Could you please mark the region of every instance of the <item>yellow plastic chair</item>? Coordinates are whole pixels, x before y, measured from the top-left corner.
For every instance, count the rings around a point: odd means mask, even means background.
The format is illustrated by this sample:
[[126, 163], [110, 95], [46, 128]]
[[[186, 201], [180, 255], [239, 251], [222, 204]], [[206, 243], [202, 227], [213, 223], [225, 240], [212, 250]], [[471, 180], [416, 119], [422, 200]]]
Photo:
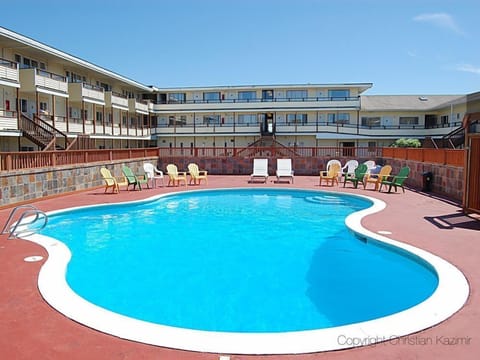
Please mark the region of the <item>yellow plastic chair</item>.
[[173, 164], [168, 164], [166, 168], [169, 179], [168, 186], [172, 185], [175, 186], [179, 186], [182, 181], [186, 184], [184, 185], [187, 186], [187, 181], [186, 172], [179, 172], [177, 166]]
[[119, 193], [120, 188], [118, 187], [121, 185], [129, 185], [124, 177], [121, 182], [111, 175], [111, 173], [107, 168], [103, 167], [100, 170], [100, 171], [105, 183], [105, 192], [104, 190], [105, 194], [110, 187], [112, 189], [112, 193]]
[[198, 165], [194, 163], [190, 163], [188, 166], [188, 170], [190, 175], [190, 180], [189, 184], [192, 184], [192, 182], [196, 185], [200, 185], [201, 180], [205, 180], [205, 184], [208, 184], [207, 174], [207, 170], [199, 170], [199, 169]]
[[378, 174], [373, 174], [367, 173], [364, 183], [364, 189], [366, 189], [367, 184], [371, 183], [375, 184], [374, 186], [374, 190], [377, 191], [382, 181], [387, 179], [391, 173], [392, 169], [393, 168], [389, 165], [384, 165], [380, 170]]
[[331, 186], [333, 186], [335, 182], [336, 182], [338, 186], [338, 174], [342, 166], [336, 163], [333, 163], [333, 165], [332, 163], [327, 171], [320, 171], [320, 177], [319, 186], [323, 185], [322, 184], [322, 181], [325, 179], [327, 186], [331, 180]]

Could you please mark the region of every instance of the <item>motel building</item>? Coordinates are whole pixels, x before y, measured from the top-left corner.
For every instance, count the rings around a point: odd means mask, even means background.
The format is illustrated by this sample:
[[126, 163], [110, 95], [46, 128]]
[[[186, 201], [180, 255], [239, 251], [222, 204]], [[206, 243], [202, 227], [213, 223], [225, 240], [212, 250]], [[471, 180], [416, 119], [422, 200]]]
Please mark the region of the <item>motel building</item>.
[[398, 138], [417, 138], [427, 147], [444, 146], [456, 147], [455, 135], [460, 133], [470, 101], [478, 102], [480, 93], [457, 95], [366, 95], [373, 83], [306, 84], [165, 88], [145, 85], [79, 58], [7, 29], [0, 27], [0, 152], [81, 149], [140, 148], [145, 147], [195, 148], [210, 147], [238, 148], [272, 145], [290, 147], [331, 147], [342, 148], [361, 147], [372, 148], [389, 146]]

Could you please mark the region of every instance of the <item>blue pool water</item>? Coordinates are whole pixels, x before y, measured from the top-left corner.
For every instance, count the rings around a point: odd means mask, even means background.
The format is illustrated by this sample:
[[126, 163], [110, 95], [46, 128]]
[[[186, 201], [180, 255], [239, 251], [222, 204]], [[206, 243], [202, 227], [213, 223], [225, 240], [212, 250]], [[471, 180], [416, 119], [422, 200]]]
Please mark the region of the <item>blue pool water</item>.
[[355, 236], [344, 226], [345, 216], [372, 205], [369, 200], [352, 196], [312, 191], [276, 189], [239, 189], [182, 193], [165, 196], [154, 201], [80, 209], [50, 216], [47, 228], [41, 233], [63, 241], [73, 253], [67, 272], [67, 281], [73, 290], [88, 301], [115, 312], [135, 318], [161, 324], [193, 329], [234, 332], [278, 332], [326, 328], [379, 318], [411, 307], [430, 297], [439, 282], [433, 270], [422, 261], [409, 254]]

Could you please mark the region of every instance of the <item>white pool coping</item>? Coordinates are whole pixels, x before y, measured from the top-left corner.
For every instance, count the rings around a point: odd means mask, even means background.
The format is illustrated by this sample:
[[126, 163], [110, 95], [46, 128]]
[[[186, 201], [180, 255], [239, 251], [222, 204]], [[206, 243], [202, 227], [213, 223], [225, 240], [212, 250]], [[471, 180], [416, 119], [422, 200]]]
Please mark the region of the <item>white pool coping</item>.
[[[416, 306], [392, 315], [369, 321], [324, 329], [275, 333], [239, 333], [192, 330], [156, 324], [127, 317], [102, 308], [87, 301], [75, 293], [66, 283], [66, 271], [71, 254], [67, 246], [58, 240], [38, 234], [31, 235], [24, 238], [42, 246], [48, 251], [49, 257], [39, 272], [38, 285], [41, 295], [56, 310], [75, 321], [94, 329], [120, 338], [164, 347], [201, 352], [228, 354], [291, 354], [310, 353], [344, 349], [387, 341], [431, 327], [447, 319], [463, 307], [469, 295], [469, 287], [466, 279], [459, 269], [441, 258], [426, 251], [367, 230], [361, 224], [361, 219], [365, 216], [383, 210], [386, 206], [383, 201], [362, 195], [348, 194], [338, 192], [334, 194], [355, 196], [368, 199], [374, 203], [372, 207], [349, 215], [345, 221], [348, 228], [364, 237], [388, 244], [416, 255], [431, 265], [438, 275], [438, 287], [430, 297]], [[134, 202], [141, 203], [176, 193], [169, 193]], [[76, 207], [50, 212], [49, 215], [80, 208]], [[117, 205], [119, 203], [88, 206], [82, 208]], [[298, 189], [287, 190], [302, 191]]]

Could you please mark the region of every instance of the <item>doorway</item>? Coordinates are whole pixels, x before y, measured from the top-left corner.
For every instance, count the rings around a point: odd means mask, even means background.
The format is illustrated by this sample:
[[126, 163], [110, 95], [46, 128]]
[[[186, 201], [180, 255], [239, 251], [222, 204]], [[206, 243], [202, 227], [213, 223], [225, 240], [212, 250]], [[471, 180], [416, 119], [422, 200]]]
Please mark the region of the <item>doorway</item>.
[[261, 122], [261, 134], [269, 136], [274, 135], [275, 131], [275, 129], [274, 118], [273, 113], [263, 113], [265, 114], [261, 114], [261, 119], [260, 124]]
[[341, 142], [342, 154], [345, 157], [355, 157], [355, 142]]

